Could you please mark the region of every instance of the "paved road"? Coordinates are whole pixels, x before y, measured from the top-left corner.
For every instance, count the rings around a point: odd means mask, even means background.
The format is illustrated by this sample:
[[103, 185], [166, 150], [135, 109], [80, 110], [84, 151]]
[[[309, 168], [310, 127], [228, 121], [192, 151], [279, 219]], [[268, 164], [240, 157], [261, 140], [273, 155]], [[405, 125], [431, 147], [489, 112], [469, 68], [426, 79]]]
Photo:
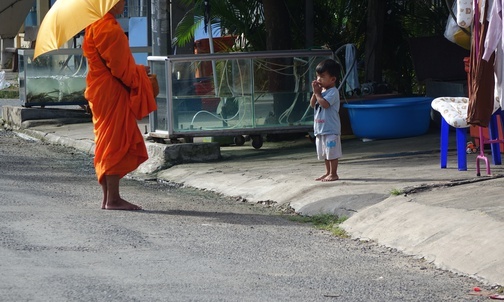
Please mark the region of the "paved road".
[[265, 207], [236, 201], [207, 192], [174, 187], [164, 184], [126, 180], [123, 187], [123, 197], [144, 206], [143, 212], [118, 212], [99, 210], [100, 191], [95, 178], [91, 157], [56, 146], [23, 139], [13, 133], [0, 130], [0, 294], [2, 301], [482, 301], [488, 298], [470, 296], [469, 292], [473, 287], [482, 285], [471, 279], [436, 269], [428, 263], [373, 244], [335, 237], [308, 225], [294, 222]]

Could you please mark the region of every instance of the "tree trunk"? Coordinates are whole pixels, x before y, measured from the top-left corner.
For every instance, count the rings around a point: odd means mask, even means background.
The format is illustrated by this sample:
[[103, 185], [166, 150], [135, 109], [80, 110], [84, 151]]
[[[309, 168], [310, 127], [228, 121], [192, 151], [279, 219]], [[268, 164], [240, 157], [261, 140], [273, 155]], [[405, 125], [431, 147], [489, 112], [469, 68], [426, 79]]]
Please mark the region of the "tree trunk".
[[386, 0], [368, 0], [367, 13], [367, 30], [366, 34], [365, 57], [366, 67], [365, 78], [365, 82], [382, 82], [382, 73], [383, 65], [381, 60], [383, 51], [383, 32], [385, 15], [386, 5]]
[[306, 49], [311, 49], [314, 45], [314, 8], [313, 1], [311, 0], [305, 0], [305, 45]]
[[[284, 1], [272, 0], [263, 0], [265, 21], [265, 26], [267, 34], [267, 50], [291, 50], [292, 44], [291, 37], [289, 16]], [[269, 84], [269, 90], [274, 93], [273, 114], [277, 119], [284, 111], [290, 107], [294, 99], [292, 95], [294, 91], [295, 83], [292, 76], [284, 75], [292, 73], [292, 69], [282, 69], [286, 65], [292, 65], [292, 59], [270, 59], [270, 71], [268, 76]], [[274, 70], [279, 70], [278, 72]]]
[[289, 16], [288, 16], [286, 7], [284, 1], [272, 0], [263, 0], [265, 22], [265, 26], [267, 34], [267, 50], [282, 50], [291, 49], [291, 40]]

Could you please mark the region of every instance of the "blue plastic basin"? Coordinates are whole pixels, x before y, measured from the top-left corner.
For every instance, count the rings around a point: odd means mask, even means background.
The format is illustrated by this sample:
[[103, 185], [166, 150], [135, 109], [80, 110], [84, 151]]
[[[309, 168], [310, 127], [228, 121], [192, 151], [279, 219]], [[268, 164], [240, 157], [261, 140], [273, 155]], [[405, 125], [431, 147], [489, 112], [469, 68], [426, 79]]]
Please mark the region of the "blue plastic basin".
[[407, 97], [405, 98], [392, 98], [363, 101], [343, 104], [344, 108], [347, 108], [353, 133], [358, 137], [372, 139], [385, 139], [400, 138], [416, 136], [425, 134], [429, 128], [432, 97]]

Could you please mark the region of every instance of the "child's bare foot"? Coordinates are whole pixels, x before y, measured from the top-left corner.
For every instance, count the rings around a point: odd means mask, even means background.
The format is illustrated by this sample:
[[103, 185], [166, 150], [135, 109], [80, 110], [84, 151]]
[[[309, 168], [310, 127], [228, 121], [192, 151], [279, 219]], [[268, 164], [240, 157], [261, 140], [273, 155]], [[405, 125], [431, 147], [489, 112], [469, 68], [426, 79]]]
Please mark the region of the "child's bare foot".
[[131, 203], [130, 203], [122, 198], [118, 200], [113, 202], [109, 201], [107, 203], [105, 206], [105, 209], [108, 210], [142, 210], [142, 208], [141, 207]]
[[326, 178], [329, 174], [325, 174], [315, 179], [316, 181], [320, 181]]
[[320, 180], [323, 182], [335, 181], [339, 179], [338, 175], [328, 175], [324, 178]]

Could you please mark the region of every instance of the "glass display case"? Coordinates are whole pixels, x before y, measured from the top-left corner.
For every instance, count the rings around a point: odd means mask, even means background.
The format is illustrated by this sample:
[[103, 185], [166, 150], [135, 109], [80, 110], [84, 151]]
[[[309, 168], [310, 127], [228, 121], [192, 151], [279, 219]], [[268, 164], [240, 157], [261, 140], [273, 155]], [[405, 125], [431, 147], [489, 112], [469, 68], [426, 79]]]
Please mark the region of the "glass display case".
[[250, 52], [165, 56], [148, 56], [152, 72], [157, 74], [160, 87], [160, 93], [157, 98], [158, 110], [150, 114], [150, 125], [153, 137], [178, 138], [185, 138], [215, 136], [234, 136], [240, 140], [240, 136], [249, 135], [253, 140], [253, 145], [262, 145], [261, 134], [296, 132], [311, 132], [313, 125], [313, 111], [309, 105], [311, 94], [311, 82], [315, 77], [315, 67], [322, 60], [334, 57], [331, 50]]
[[87, 102], [84, 97], [85, 84], [85, 78], [87, 70], [87, 62], [83, 55], [81, 49], [61, 49], [44, 54], [33, 60], [34, 49], [19, 49], [19, 96], [23, 106], [28, 107], [34, 106], [57, 105], [85, 105]]
[[[67, 49], [60, 49], [46, 53], [33, 60], [34, 49], [19, 49], [19, 96], [23, 106], [27, 107], [36, 106], [63, 105], [83, 105], [87, 104], [84, 94], [86, 83], [85, 79], [87, 72], [87, 62], [80, 48], [71, 48]], [[132, 53], [148, 53], [151, 51], [149, 47], [131, 47]], [[139, 64], [147, 64], [147, 62], [140, 62]]]

